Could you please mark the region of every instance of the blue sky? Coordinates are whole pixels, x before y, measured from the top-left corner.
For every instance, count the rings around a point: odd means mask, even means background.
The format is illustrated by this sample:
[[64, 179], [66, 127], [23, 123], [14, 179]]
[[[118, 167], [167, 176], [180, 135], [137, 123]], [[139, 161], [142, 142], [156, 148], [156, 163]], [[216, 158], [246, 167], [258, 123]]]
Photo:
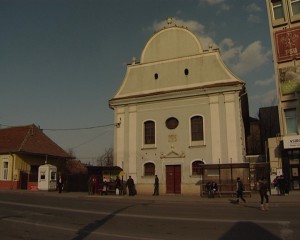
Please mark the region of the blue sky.
[[[35, 124], [40, 126], [49, 137], [66, 150], [72, 149], [77, 157], [85, 162], [96, 163], [96, 158], [113, 145], [113, 127], [108, 125], [113, 124], [113, 112], [108, 106], [108, 100], [112, 98], [121, 84], [125, 75], [126, 67], [133, 57], [140, 58], [143, 48], [154, 32], [166, 24], [166, 18], [171, 16], [177, 25], [186, 26], [200, 38], [204, 49], [208, 49], [208, 45], [212, 43], [214, 48], [219, 48], [224, 62], [235, 75], [245, 82], [249, 97], [250, 116], [257, 117], [258, 108], [277, 104], [270, 37], [265, 0], [257, 0], [127, 0], [0, 0], [0, 92], [0, 123], [2, 127]], [[59, 131], [59, 129], [82, 129]]]

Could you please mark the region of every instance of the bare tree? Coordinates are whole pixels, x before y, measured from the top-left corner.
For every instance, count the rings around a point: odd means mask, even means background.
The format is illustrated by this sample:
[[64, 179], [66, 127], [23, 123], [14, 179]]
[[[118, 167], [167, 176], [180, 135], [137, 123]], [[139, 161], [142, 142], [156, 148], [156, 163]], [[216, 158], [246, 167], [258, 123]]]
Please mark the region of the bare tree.
[[105, 151], [101, 156], [97, 157], [97, 161], [96, 159], [98, 165], [101, 166], [113, 166], [113, 159], [114, 161], [113, 154], [113, 149], [112, 147], [108, 149], [105, 149]]

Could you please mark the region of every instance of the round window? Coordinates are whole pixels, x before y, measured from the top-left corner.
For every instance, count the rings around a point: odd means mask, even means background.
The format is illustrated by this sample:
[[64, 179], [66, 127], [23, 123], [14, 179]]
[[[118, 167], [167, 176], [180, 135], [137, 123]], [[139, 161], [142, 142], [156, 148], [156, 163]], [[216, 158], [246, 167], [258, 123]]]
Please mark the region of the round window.
[[166, 127], [169, 129], [173, 129], [177, 128], [177, 127], [179, 123], [179, 122], [175, 117], [171, 117], [167, 119], [166, 122]]

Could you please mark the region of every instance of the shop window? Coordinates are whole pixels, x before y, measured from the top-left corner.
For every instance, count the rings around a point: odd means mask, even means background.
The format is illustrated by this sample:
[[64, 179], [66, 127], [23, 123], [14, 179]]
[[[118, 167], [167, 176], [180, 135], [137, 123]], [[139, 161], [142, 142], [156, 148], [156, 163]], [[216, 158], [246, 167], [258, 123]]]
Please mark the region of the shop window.
[[300, 0], [291, 0], [291, 4], [292, 16], [299, 15], [300, 13]]
[[286, 124], [286, 129], [287, 133], [297, 133], [297, 120], [296, 109], [286, 109], [285, 111], [284, 109]]
[[271, 1], [273, 13], [273, 20], [276, 20], [285, 19], [284, 16], [283, 4], [282, 0], [273, 0]]
[[197, 160], [193, 162], [192, 165], [192, 175], [203, 175], [203, 167], [202, 167], [204, 163], [203, 161]]
[[155, 122], [153, 121], [147, 121], [145, 122], [144, 123], [144, 143], [147, 144], [155, 144]]
[[152, 163], [145, 163], [144, 166], [144, 175], [147, 176], [151, 176], [155, 175], [155, 165]]
[[203, 120], [202, 116], [195, 116], [191, 118], [191, 140], [194, 141], [202, 141], [204, 140], [203, 131]]

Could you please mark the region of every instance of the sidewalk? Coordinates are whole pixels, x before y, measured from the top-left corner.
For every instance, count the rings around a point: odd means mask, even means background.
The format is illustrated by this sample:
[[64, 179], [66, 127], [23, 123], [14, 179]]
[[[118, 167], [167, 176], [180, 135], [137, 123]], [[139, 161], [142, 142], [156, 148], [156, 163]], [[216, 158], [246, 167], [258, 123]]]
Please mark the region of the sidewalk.
[[[86, 192], [63, 192], [60, 194], [56, 191], [50, 191], [52, 192], [44, 191], [38, 191], [16, 190], [0, 190], [0, 194], [5, 192], [9, 193], [29, 194], [46, 196], [53, 197], [65, 197], [76, 198], [99, 199], [132, 199], [150, 201], [155, 201], [190, 202], [197, 202], [202, 203], [200, 202], [213, 203], [222, 203], [230, 201], [231, 199], [235, 199], [235, 197], [228, 196], [211, 198], [198, 196], [194, 195], [170, 194], [162, 194], [158, 196], [146, 195], [138, 195], [131, 197], [127, 195], [121, 195], [123, 196], [115, 195], [90, 195]], [[289, 195], [282, 196], [272, 195], [270, 197], [270, 204], [277, 203], [300, 203], [300, 191], [291, 191]], [[259, 192], [253, 192], [251, 197], [244, 197], [248, 203], [257, 203], [260, 201]]]

